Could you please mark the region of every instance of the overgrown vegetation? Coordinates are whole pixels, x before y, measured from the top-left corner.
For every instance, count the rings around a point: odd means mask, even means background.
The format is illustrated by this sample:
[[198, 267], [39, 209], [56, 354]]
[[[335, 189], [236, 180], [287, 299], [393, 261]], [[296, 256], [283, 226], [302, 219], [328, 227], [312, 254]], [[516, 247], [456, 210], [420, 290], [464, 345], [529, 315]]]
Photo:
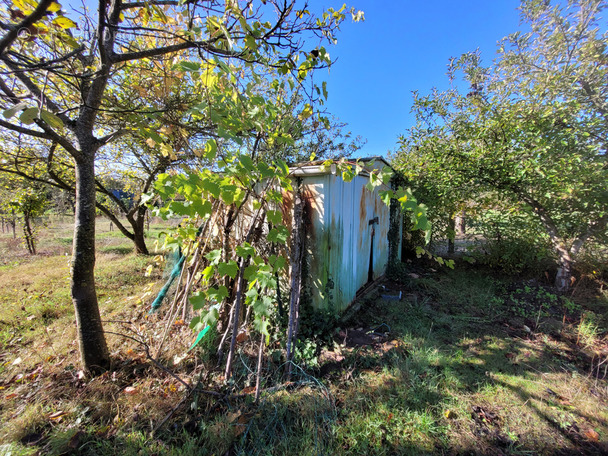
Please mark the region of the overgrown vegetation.
[[[85, 11], [81, 30], [53, 0], [16, 0], [0, 13], [8, 24], [0, 41], [3, 111], [0, 167], [2, 182], [0, 253], [0, 453], [5, 454], [354, 454], [552, 454], [608, 454], [608, 266], [606, 262], [606, 33], [597, 27], [604, 0], [579, 0], [553, 8], [549, 2], [523, 1], [522, 13], [531, 31], [504, 39], [495, 63], [484, 68], [476, 52], [451, 61], [450, 79], [461, 75], [471, 89], [414, 97], [418, 124], [409, 131], [395, 160], [431, 211], [409, 189], [385, 187], [402, 178], [366, 162], [334, 157], [357, 148], [332, 142], [342, 134], [319, 107], [328, 99], [326, 85], [312, 82], [312, 70], [332, 64], [322, 45], [305, 52], [303, 37], [311, 33], [330, 43], [348, 13], [358, 22], [364, 15], [354, 9], [327, 10], [317, 18], [291, 3], [269, 0], [257, 9], [234, 2], [101, 2], [97, 19]], [[317, 158], [319, 168], [346, 182], [366, 175], [368, 188], [391, 207], [390, 264], [384, 281], [365, 288], [352, 311], [342, 316], [301, 305], [305, 203], [290, 162]], [[54, 200], [52, 215], [44, 211], [57, 192], [27, 187], [22, 178], [64, 189], [68, 218]], [[23, 226], [27, 254], [15, 237], [16, 224]], [[146, 227], [148, 208], [163, 218]], [[157, 238], [155, 257], [145, 257], [151, 238]], [[455, 217], [468, 221], [467, 237]], [[46, 222], [45, 230], [35, 231], [35, 219]], [[378, 217], [369, 219], [373, 241]], [[112, 223], [96, 218], [96, 206]], [[407, 256], [397, 262], [400, 241]], [[140, 39], [142, 27], [155, 39]], [[408, 223], [401, 239], [400, 216]], [[275, 22], [265, 22], [274, 6]]]
[[[64, 343], [74, 336], [67, 284], [69, 270], [61, 239], [70, 234], [68, 220], [62, 230], [52, 223], [53, 238], [42, 236], [40, 257], [16, 256], [1, 272], [1, 347], [0, 390], [3, 400], [0, 411], [2, 452], [14, 454], [187, 454], [284, 454], [295, 450], [302, 454], [568, 454], [605, 454], [608, 435], [608, 338], [606, 277], [586, 273], [572, 295], [561, 296], [545, 281], [502, 277], [461, 261], [453, 271], [408, 263], [365, 299], [356, 315], [319, 334], [313, 321], [305, 332], [312, 338], [298, 343], [291, 381], [285, 384], [282, 346], [271, 343], [262, 361], [262, 392], [258, 404], [253, 399], [259, 339], [255, 333], [245, 333], [236, 346], [232, 382], [226, 385], [216, 363], [214, 344], [204, 344], [189, 353], [193, 334], [179, 319], [168, 321], [164, 314], [148, 316], [148, 307], [164, 280], [160, 270], [145, 278], [150, 260], [117, 249], [131, 244], [104, 224], [98, 246], [109, 250], [98, 255], [101, 310], [115, 361], [110, 371], [97, 378], [86, 378], [79, 372], [76, 345]], [[162, 358], [152, 361], [159, 339], [168, 327]], [[10, 232], [1, 237], [2, 245], [11, 240]], [[160, 232], [164, 227], [152, 224], [153, 231]]]
[[434, 90], [428, 95], [414, 94], [413, 109], [417, 122], [403, 137], [394, 161], [417, 188], [418, 197], [432, 207], [431, 214], [445, 225], [444, 236], [454, 239], [454, 216], [459, 215], [474, 220], [488, 240], [486, 261], [493, 265], [503, 264], [514, 271], [535, 266], [538, 260], [556, 260], [555, 278], [557, 287], [566, 291], [574, 282], [572, 267], [584, 251], [606, 245], [608, 209], [604, 183], [608, 180], [605, 127], [607, 119], [607, 32], [601, 27], [607, 4], [601, 0], [558, 2], [524, 0], [521, 4], [521, 19], [527, 29], [510, 34], [499, 42], [496, 57], [485, 65], [479, 52], [467, 53], [449, 62], [448, 74], [452, 87], [444, 92]]

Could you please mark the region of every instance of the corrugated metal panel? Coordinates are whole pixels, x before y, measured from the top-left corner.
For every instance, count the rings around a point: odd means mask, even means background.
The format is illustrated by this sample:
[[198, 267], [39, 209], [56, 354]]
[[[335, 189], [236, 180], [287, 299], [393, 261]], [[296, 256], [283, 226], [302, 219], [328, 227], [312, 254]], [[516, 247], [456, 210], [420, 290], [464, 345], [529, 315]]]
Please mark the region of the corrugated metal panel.
[[[385, 273], [388, 257], [388, 232], [390, 220], [390, 209], [381, 201], [377, 189], [372, 193], [365, 186], [369, 179], [358, 175], [351, 183], [346, 183], [339, 177], [328, 173], [321, 175], [310, 175], [302, 176], [302, 185], [305, 208], [306, 239], [305, 292], [313, 307], [338, 313], [346, 309], [356, 296], [356, 292], [368, 282], [368, 274], [370, 267], [370, 254], [373, 245], [372, 278], [376, 279]], [[377, 217], [377, 223], [369, 225]]]

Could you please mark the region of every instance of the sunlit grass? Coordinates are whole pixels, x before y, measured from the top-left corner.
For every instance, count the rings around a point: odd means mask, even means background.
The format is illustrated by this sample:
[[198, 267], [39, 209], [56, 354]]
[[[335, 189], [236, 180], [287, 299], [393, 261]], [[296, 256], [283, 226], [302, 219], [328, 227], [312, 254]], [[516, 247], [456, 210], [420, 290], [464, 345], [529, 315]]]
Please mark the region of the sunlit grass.
[[[573, 300], [587, 315], [562, 322], [557, 329], [541, 320], [533, 332], [527, 315], [514, 314], [509, 301], [508, 278], [496, 278], [465, 269], [427, 274], [409, 283], [403, 301], [370, 300], [346, 327], [381, 328], [389, 333], [389, 346], [345, 348], [337, 342], [333, 348], [344, 356], [338, 371], [323, 379], [317, 371], [296, 371], [292, 387], [264, 393], [260, 405], [254, 405], [251, 396], [238, 394], [253, 383], [251, 345], [243, 346], [238, 354], [235, 385], [223, 386], [216, 369], [213, 345], [200, 358], [191, 353], [180, 365], [171, 364], [174, 355], [184, 355], [193, 337], [188, 328], [170, 326], [166, 353], [160, 358], [182, 378], [195, 383], [201, 373], [209, 384], [204, 387], [224, 391], [228, 399], [196, 394], [186, 397], [184, 388], [174, 377], [150, 363], [142, 346], [128, 337], [140, 338], [153, 348], [166, 327], [162, 314], [149, 316], [147, 305], [162, 282], [162, 272], [155, 268], [150, 278], [143, 274], [153, 258], [134, 255], [130, 242], [102, 223], [98, 232], [96, 279], [99, 301], [114, 362], [111, 371], [95, 379], [80, 379], [73, 310], [69, 293], [69, 256], [63, 251], [72, 245], [68, 222], [63, 228], [53, 230], [45, 240], [48, 253], [31, 258], [13, 250], [13, 260], [0, 268], [0, 394], [3, 400], [0, 410], [0, 454], [81, 454], [110, 455], [301, 454], [380, 455], [403, 454], [554, 454], [559, 451], [582, 451], [590, 454], [608, 439], [608, 390], [605, 379], [593, 374], [600, 355], [606, 353], [604, 318], [608, 304], [601, 290]], [[268, 379], [283, 382], [282, 367], [268, 358], [263, 366]], [[151, 433], [183, 398], [184, 403], [152, 437]], [[164, 227], [153, 227], [149, 245]]]

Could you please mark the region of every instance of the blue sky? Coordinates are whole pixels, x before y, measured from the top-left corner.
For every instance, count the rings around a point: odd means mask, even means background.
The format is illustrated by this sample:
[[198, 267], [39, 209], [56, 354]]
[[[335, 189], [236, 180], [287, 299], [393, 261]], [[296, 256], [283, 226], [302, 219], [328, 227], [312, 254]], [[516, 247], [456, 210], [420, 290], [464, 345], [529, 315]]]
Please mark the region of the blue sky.
[[[446, 72], [449, 58], [479, 48], [486, 64], [494, 58], [497, 41], [520, 28], [518, 7], [520, 1], [512, 0], [375, 0], [360, 0], [351, 4], [365, 12], [365, 23], [352, 23], [349, 18], [344, 24], [338, 38], [338, 45], [327, 49], [337, 61], [329, 73], [322, 71], [315, 75], [315, 82], [327, 80], [329, 96], [326, 106], [330, 112], [349, 125], [348, 129], [355, 135], [360, 135], [368, 140], [358, 156], [385, 155], [396, 147], [398, 136], [415, 122], [410, 112], [413, 90], [428, 94], [433, 87], [448, 88]], [[326, 0], [313, 0], [310, 9], [316, 12], [333, 5]]]

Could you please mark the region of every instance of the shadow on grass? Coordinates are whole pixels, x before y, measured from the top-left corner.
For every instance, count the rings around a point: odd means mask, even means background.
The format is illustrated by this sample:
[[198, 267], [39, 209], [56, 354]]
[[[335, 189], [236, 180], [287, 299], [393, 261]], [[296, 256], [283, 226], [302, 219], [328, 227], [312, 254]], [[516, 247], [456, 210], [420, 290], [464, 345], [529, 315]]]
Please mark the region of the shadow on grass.
[[123, 255], [127, 255], [133, 253], [133, 247], [131, 246], [108, 246], [104, 247], [100, 247], [99, 250], [100, 253], [110, 254]]
[[[519, 319], [502, 311], [494, 301], [470, 310], [468, 302], [439, 303], [410, 293], [410, 302], [373, 301], [357, 315], [351, 325], [367, 328], [382, 324], [390, 326], [390, 336], [404, 343], [400, 351], [394, 348], [387, 353], [375, 348], [357, 349], [348, 355], [343, 368], [351, 371], [352, 385], [343, 384], [336, 387], [343, 400], [342, 412], [348, 418], [334, 429], [348, 445], [342, 448], [344, 454], [496, 454], [593, 455], [608, 454], [608, 448], [597, 440], [608, 437], [608, 425], [605, 411], [608, 404], [608, 385], [604, 380], [592, 378], [589, 367], [577, 353], [578, 348], [551, 335], [527, 331]], [[361, 421], [359, 428], [352, 424]]]
[[[608, 391], [605, 380], [591, 378], [576, 346], [554, 335], [524, 330], [524, 321], [506, 312], [494, 297], [498, 291], [490, 282], [463, 284], [462, 276], [453, 276], [434, 291], [446, 289], [451, 299], [440, 302], [439, 294], [426, 289], [405, 289], [408, 301], [372, 300], [350, 321], [351, 327], [390, 327], [387, 340], [381, 344], [344, 351], [340, 367], [321, 379], [300, 371], [291, 382], [292, 388], [265, 394], [259, 406], [254, 406], [250, 396], [231, 399], [190, 398], [160, 432], [151, 437], [149, 432], [184, 395], [174, 394], [154, 404], [155, 397], [166, 393], [171, 378], [164, 374], [151, 378], [144, 363], [135, 377], [136, 364], [126, 364], [116, 376], [109, 375], [98, 391], [86, 398], [87, 387], [65, 374], [73, 389], [60, 392], [77, 396], [83, 409], [96, 410], [103, 402], [109, 411], [104, 415], [88, 411], [83, 426], [49, 434], [43, 448], [63, 448], [67, 454], [100, 455], [120, 454], [163, 455], [216, 454], [237, 455], [297, 454], [302, 455], [540, 455], [555, 456], [608, 454], [589, 429], [597, 429], [600, 442], [608, 436], [608, 424], [605, 419]], [[238, 384], [251, 385], [253, 361], [243, 350], [237, 358]], [[279, 377], [279, 368], [268, 360], [265, 366], [266, 378]], [[139, 396], [128, 397], [123, 388], [136, 384]]]

